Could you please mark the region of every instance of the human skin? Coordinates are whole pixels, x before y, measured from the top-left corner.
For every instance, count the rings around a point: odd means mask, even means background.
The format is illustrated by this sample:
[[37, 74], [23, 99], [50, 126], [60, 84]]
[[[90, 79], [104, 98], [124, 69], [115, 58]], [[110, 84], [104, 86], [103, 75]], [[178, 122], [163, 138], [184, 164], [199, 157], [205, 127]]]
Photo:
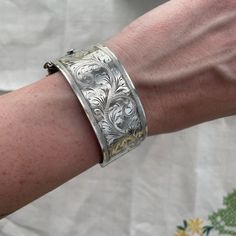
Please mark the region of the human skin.
[[[146, 14], [132, 23], [120, 33], [105, 42], [108, 47], [113, 51], [124, 65], [133, 81], [144, 107], [147, 116], [149, 135], [172, 132], [211, 120], [236, 114], [236, 0], [220, 0], [173, 0]], [[57, 187], [101, 161], [102, 155], [97, 139], [81, 106], [65, 79], [59, 72], [26, 87], [0, 97], [0, 154], [1, 158], [0, 173], [0, 215], [4, 217]]]
[[203, 0], [173, 0], [155, 9], [133, 22], [120, 33], [108, 42], [108, 46], [110, 46], [126, 67], [129, 73], [140, 93], [141, 99], [144, 104], [149, 121], [148, 122], [151, 135], [161, 133], [172, 132], [207, 121], [226, 116], [234, 115], [236, 111], [236, 96], [235, 92], [236, 84], [236, 0], [230, 0], [223, 1], [215, 0], [205, 1]]

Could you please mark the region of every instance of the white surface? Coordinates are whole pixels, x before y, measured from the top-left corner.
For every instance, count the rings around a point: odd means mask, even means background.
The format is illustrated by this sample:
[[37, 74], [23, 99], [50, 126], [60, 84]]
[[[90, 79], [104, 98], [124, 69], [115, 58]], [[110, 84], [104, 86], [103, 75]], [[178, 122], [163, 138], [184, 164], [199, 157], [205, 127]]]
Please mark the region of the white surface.
[[[97, 166], [84, 173], [56, 190], [36, 201], [0, 222], [0, 235], [15, 236], [112, 236], [143, 236], [147, 235], [152, 236], [160, 235], [173, 236], [176, 230], [176, 225], [180, 225], [183, 219], [199, 217], [205, 219], [213, 211], [222, 206], [222, 198], [236, 187], [235, 179], [236, 159], [236, 121], [235, 116], [206, 124], [174, 134], [163, 135], [148, 139], [144, 145], [108, 167], [103, 169]], [[23, 0], [1, 0], [0, 5], [0, 88], [9, 89], [18, 88], [42, 77], [45, 72], [41, 68], [43, 63], [48, 59], [62, 55], [69, 48], [81, 48], [95, 42], [101, 41], [117, 32], [130, 21], [157, 4], [156, 0], [98, 0], [70, 0], [66, 1], [46, 0], [37, 1]]]

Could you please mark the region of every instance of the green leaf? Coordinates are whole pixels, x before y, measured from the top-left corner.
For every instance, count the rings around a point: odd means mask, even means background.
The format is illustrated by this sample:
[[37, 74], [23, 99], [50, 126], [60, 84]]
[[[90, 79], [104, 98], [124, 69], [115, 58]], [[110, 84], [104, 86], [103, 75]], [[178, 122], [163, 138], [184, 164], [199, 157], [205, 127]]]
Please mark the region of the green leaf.
[[213, 228], [212, 226], [204, 226], [203, 229], [203, 233], [207, 236], [209, 236], [210, 233]]
[[182, 226], [177, 226], [178, 229], [184, 231], [185, 231], [185, 228]]
[[183, 221], [184, 225], [184, 228], [187, 229], [188, 225], [186, 220]]

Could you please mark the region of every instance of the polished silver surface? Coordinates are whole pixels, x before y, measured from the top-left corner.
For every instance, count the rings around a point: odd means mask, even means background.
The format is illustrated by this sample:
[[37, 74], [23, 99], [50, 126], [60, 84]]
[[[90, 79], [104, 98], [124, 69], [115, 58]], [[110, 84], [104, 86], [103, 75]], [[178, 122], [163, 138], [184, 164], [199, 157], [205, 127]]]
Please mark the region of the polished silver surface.
[[130, 151], [141, 143], [147, 135], [147, 124], [145, 114], [142, 105], [132, 82], [124, 68], [113, 53], [106, 47], [99, 45], [95, 45], [85, 50], [78, 51], [72, 50], [68, 51], [66, 56], [52, 62], [46, 63], [44, 67], [48, 69], [49, 73], [53, 73], [57, 70], [61, 71], [71, 86], [81, 103], [89, 119], [99, 141], [103, 154], [103, 161], [100, 165], [105, 166], [119, 157]]

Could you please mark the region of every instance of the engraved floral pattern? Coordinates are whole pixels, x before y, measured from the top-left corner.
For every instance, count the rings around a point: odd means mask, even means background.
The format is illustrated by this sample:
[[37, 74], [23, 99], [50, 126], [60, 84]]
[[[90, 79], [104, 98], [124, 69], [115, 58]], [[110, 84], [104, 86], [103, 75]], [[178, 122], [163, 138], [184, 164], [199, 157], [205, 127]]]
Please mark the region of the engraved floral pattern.
[[[109, 55], [97, 48], [93, 48], [87, 53], [86, 51], [74, 53], [68, 61], [68, 67], [91, 110], [98, 124], [107, 144], [108, 150], [110, 157], [127, 152], [127, 151], [140, 143], [144, 139], [146, 134], [141, 122], [135, 99], [128, 84], [127, 84], [126, 80]], [[66, 64], [67, 57], [62, 63]]]

